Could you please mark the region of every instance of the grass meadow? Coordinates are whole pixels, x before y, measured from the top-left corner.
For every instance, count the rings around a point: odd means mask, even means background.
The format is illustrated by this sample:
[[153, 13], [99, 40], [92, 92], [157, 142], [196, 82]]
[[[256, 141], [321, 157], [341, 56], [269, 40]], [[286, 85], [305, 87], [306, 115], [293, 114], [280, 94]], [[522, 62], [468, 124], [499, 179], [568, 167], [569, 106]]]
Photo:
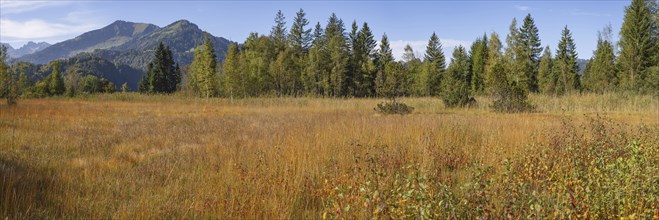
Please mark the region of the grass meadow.
[[488, 107], [491, 102], [487, 97], [480, 97], [478, 106], [467, 109], [446, 109], [439, 98], [403, 98], [404, 103], [416, 108], [410, 115], [379, 115], [373, 109], [380, 99], [260, 98], [250, 99], [199, 99], [180, 96], [149, 96], [129, 93], [80, 97], [20, 100], [17, 106], [0, 105], [0, 217], [12, 219], [142, 219], [159, 218], [264, 219], [364, 219], [368, 218], [495, 219], [601, 219], [614, 218], [659, 219], [659, 101], [656, 96], [644, 96], [612, 94], [553, 97], [536, 95], [530, 97], [539, 112], [515, 114], [492, 113]]

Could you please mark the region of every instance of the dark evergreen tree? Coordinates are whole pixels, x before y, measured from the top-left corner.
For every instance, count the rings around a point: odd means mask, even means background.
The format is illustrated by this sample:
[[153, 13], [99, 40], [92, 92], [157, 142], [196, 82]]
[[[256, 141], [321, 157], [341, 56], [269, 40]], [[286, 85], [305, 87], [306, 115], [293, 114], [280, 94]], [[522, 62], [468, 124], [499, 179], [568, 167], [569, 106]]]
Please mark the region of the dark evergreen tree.
[[287, 38], [286, 34], [287, 34], [285, 17], [281, 11], [279, 9], [274, 20], [276, 24], [272, 27], [271, 31], [270, 36], [273, 40], [274, 41], [277, 52], [282, 51], [286, 48], [286, 44]]
[[442, 81], [442, 96], [445, 106], [450, 107], [465, 107], [469, 102], [469, 94], [470, 96], [468, 79], [470, 70], [470, 60], [465, 49], [461, 46], [459, 46], [454, 49], [450, 64], [446, 71], [446, 75]]
[[518, 62], [520, 62], [523, 67], [523, 71], [525, 75], [526, 81], [525, 85], [529, 91], [534, 92], [538, 92], [538, 84], [537, 80], [538, 70], [540, 59], [540, 54], [542, 51], [541, 42], [539, 37], [538, 30], [534, 23], [534, 21], [530, 14], [527, 14], [519, 31], [519, 43], [522, 48], [519, 50], [523, 53], [519, 55]]
[[578, 72], [579, 72], [579, 68], [577, 64], [577, 55], [576, 48], [571, 33], [566, 25], [562, 32], [562, 36], [556, 53], [556, 58], [554, 61], [554, 71], [558, 78], [555, 90], [557, 94], [564, 94], [579, 91], [581, 87]]
[[555, 87], [557, 82], [557, 78], [553, 77], [555, 76], [553, 69], [553, 60], [550, 48], [549, 46], [546, 46], [540, 61], [538, 73], [539, 91], [543, 93], [549, 93], [553, 94], [555, 91]]
[[620, 38], [619, 42], [620, 50], [620, 55], [618, 59], [620, 67], [621, 84], [624, 89], [639, 92], [655, 92], [659, 90], [659, 83], [651, 79], [658, 80], [659, 69], [655, 69], [651, 73], [649, 70], [654, 66], [658, 66], [657, 53], [659, 53], [659, 49], [657, 34], [657, 28], [656, 15], [653, 15], [647, 3], [643, 0], [632, 0], [631, 5], [625, 8], [625, 14], [623, 24], [620, 33]]
[[619, 78], [617, 74], [614, 51], [614, 47], [610, 39], [611, 28], [610, 24], [601, 31], [598, 37], [597, 49], [593, 52], [593, 56], [586, 66], [587, 68], [583, 71], [582, 80], [584, 89], [588, 90], [588, 91], [600, 93], [610, 91], [614, 91], [618, 85]]
[[485, 67], [487, 63], [488, 54], [487, 35], [484, 34], [482, 38], [477, 39], [471, 46], [470, 54], [472, 69], [470, 81], [470, 91], [474, 94], [480, 94], [484, 92], [484, 87]]
[[386, 67], [388, 63], [394, 62], [394, 60], [391, 47], [390, 47], [387, 35], [386, 36], [386, 32], [382, 37], [380, 44], [380, 48], [378, 52], [377, 65], [377, 74], [375, 83], [376, 85], [376, 93], [380, 96], [385, 96], [386, 90], [386, 85], [387, 79], [385, 78], [389, 75], [386, 72]]
[[439, 95], [441, 88], [441, 81], [443, 76], [446, 69], [446, 60], [443, 52], [442, 45], [438, 37], [434, 31], [428, 42], [424, 58], [424, 69], [422, 78], [425, 82], [425, 87], [422, 92], [422, 94], [427, 95]]
[[296, 14], [290, 33], [288, 38], [295, 51], [302, 52], [306, 53], [311, 45], [312, 38], [311, 33], [311, 29], [304, 29], [309, 23], [306, 17], [306, 13], [301, 8]]
[[177, 87], [181, 80], [180, 72], [176, 71], [176, 64], [173, 59], [172, 53], [169, 47], [165, 46], [163, 42], [161, 42], [156, 49], [154, 59], [149, 63], [147, 72], [139, 86], [140, 92], [147, 93], [172, 93], [176, 91]]

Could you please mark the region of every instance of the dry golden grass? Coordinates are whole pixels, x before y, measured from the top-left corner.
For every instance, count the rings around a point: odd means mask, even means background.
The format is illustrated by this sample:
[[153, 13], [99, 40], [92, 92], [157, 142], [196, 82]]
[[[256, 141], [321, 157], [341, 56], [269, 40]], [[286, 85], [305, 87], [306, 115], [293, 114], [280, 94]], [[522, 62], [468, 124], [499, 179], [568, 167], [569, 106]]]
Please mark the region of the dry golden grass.
[[392, 163], [417, 164], [456, 184], [469, 179], [466, 167], [476, 161], [500, 169], [500, 161], [514, 156], [527, 145], [550, 142], [549, 134], [561, 128], [561, 121], [572, 121], [577, 125], [598, 114], [633, 127], [644, 125], [659, 126], [659, 103], [656, 97], [646, 96], [592, 95], [560, 97], [532, 96], [532, 101], [538, 105], [539, 113], [513, 114], [498, 114], [489, 112], [487, 98], [483, 98], [478, 108], [457, 110], [444, 109], [440, 99], [412, 98], [402, 100], [415, 108], [414, 114], [385, 116], [376, 114], [373, 108], [381, 99], [333, 99], [287, 98], [231, 100], [227, 99], [195, 99], [173, 96], [143, 96], [135, 94], [115, 94], [72, 99], [53, 99], [21, 100], [17, 106], [0, 105], [0, 208], [0, 217], [25, 218], [105, 218], [127, 219], [158, 218], [255, 218], [259, 219], [304, 218], [319, 219], [325, 210], [327, 184], [364, 168], [357, 160], [376, 151], [388, 152], [397, 157]]

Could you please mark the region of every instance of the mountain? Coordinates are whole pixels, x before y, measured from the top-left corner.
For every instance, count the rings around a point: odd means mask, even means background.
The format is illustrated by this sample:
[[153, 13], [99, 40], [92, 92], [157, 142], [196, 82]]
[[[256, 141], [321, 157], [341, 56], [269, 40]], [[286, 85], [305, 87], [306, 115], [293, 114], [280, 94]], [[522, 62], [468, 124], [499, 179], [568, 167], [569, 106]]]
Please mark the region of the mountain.
[[18, 58], [23, 61], [41, 64], [47, 63], [53, 60], [72, 57], [81, 52], [91, 52], [97, 49], [107, 49], [121, 45], [135, 38], [151, 33], [159, 28], [152, 24], [127, 22], [125, 21], [116, 21], [111, 24], [100, 29], [87, 32], [75, 38], [55, 44], [41, 51]]
[[8, 44], [3, 43], [1, 44], [7, 47], [7, 52], [9, 57], [13, 58], [17, 58], [25, 55], [32, 54], [36, 52], [40, 51], [50, 46], [52, 46], [51, 45], [45, 42], [36, 43], [31, 41], [17, 49], [15, 49]]
[[213, 36], [202, 30], [197, 25], [185, 20], [179, 20], [165, 27], [136, 38], [118, 46], [104, 50], [96, 50], [93, 54], [106, 59], [140, 69], [145, 70], [149, 62], [153, 59], [155, 49], [161, 41], [171, 49], [174, 59], [179, 65], [184, 66], [192, 63], [194, 56], [194, 50], [197, 46], [202, 45], [206, 36], [209, 36], [213, 42], [216, 55], [219, 60], [223, 60], [228, 47], [231, 42], [224, 38]]
[[579, 68], [578, 74], [581, 75], [582, 75], [584, 70], [585, 70], [585, 68], [589, 61], [588, 59], [577, 59], [577, 65]]
[[197, 25], [185, 20], [180, 20], [161, 28], [151, 24], [117, 21], [103, 28], [85, 33], [75, 38], [55, 44], [41, 51], [18, 58], [18, 61], [40, 64], [47, 64], [54, 60], [61, 59], [62, 70], [66, 71], [72, 67], [83, 75], [89, 74], [105, 78], [119, 86], [126, 82], [131, 89], [136, 89], [136, 86], [153, 58], [155, 49], [161, 41], [171, 49], [174, 60], [182, 67], [191, 64], [194, 57], [194, 50], [197, 46], [202, 45], [206, 37], [210, 37], [214, 45], [216, 56], [222, 61], [231, 41], [224, 38], [214, 36], [200, 29]]
[[123, 21], [117, 21], [103, 28], [85, 33], [73, 39], [58, 43], [36, 53], [18, 58], [22, 61], [43, 64], [58, 59], [69, 58], [83, 52], [87, 52], [94, 56], [102, 58], [111, 62], [128, 65], [134, 68], [144, 70], [153, 57], [153, 53], [156, 47], [160, 42], [164, 42], [172, 51], [175, 61], [182, 66], [190, 64], [194, 56], [194, 48], [202, 44], [206, 36], [210, 36], [214, 44], [217, 57], [222, 60], [230, 43], [227, 39], [213, 36], [202, 30], [197, 25], [185, 20], [179, 20], [165, 27], [161, 28], [152, 24], [138, 23]]

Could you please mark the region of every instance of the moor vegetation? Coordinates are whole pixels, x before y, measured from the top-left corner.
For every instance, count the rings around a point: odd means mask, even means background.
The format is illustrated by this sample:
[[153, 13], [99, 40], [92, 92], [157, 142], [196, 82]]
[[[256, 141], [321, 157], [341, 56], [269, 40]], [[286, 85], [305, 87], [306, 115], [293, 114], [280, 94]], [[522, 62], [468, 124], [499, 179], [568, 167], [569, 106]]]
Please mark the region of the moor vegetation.
[[[409, 45], [401, 61], [394, 60], [386, 33], [377, 44], [367, 22], [359, 26], [355, 20], [346, 33], [344, 22], [333, 13], [324, 28], [318, 22], [312, 31], [302, 9], [296, 14], [289, 32], [283, 13], [278, 12], [270, 35], [251, 34], [243, 44], [230, 44], [220, 60], [211, 35], [197, 45], [189, 63], [182, 62], [178, 49], [167, 44], [190, 44], [178, 38], [160, 41], [149, 56], [141, 49], [139, 64], [146, 67], [141, 82], [116, 84], [116, 79], [134, 79], [136, 68], [84, 54], [39, 65], [8, 60], [6, 48], [0, 46], [0, 97], [8, 101], [0, 105], [0, 218], [21, 219], [370, 219], [659, 219], [659, 8], [655, 1], [633, 0], [627, 8], [618, 43], [612, 41], [610, 26], [600, 32], [597, 49], [580, 75], [574, 41], [567, 25], [553, 55], [549, 45], [543, 48], [533, 19], [529, 13], [520, 26], [514, 18], [504, 41], [494, 32], [476, 39], [469, 49], [458, 45], [447, 63], [438, 34], [432, 33], [423, 59], [416, 57]], [[100, 69], [110, 69], [113, 74], [99, 74]], [[187, 21], [176, 24], [193, 28]]]

